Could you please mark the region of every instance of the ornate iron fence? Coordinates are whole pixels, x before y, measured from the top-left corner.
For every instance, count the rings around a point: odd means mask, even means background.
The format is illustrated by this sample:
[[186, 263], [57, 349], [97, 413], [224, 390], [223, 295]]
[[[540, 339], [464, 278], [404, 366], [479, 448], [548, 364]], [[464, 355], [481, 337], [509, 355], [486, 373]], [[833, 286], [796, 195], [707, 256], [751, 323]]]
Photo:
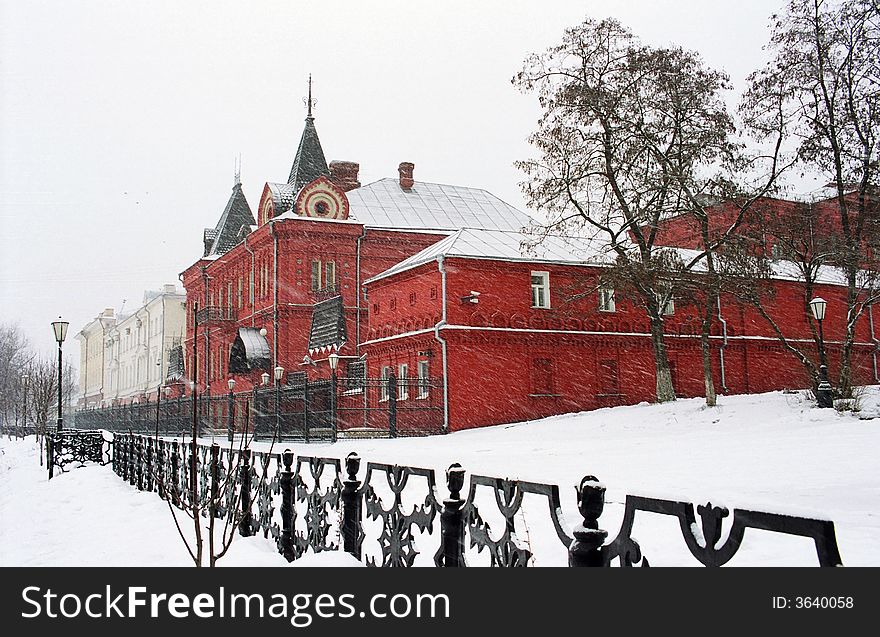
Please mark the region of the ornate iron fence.
[[[196, 400], [197, 426], [200, 435], [208, 434], [233, 436], [245, 432], [252, 433], [257, 439], [313, 442], [335, 440], [340, 436], [405, 436], [438, 434], [443, 432], [443, 388], [441, 379], [429, 378], [397, 379], [392, 376], [385, 379], [358, 377], [344, 377], [262, 388], [247, 392], [215, 396], [198, 396]], [[191, 433], [193, 398], [181, 398], [77, 411], [75, 425], [82, 429], [104, 429], [108, 431], [166, 435]]]
[[66, 472], [71, 467], [80, 467], [90, 463], [105, 465], [112, 461], [114, 437], [112, 433], [101, 431], [63, 430], [47, 433], [47, 459], [49, 479], [53, 478], [56, 469], [61, 472]]
[[[14, 437], [20, 439], [24, 438], [31, 435], [38, 435], [41, 428], [34, 425], [14, 425], [4, 424], [0, 426], [0, 437], [5, 435], [10, 439]], [[45, 426], [42, 430], [45, 431]]]
[[[741, 548], [747, 528], [810, 538], [820, 566], [842, 565], [832, 521], [734, 508], [726, 540], [722, 539], [722, 520], [730, 515], [728, 509], [709, 505], [694, 507], [691, 503], [627, 495], [621, 529], [610, 543], [600, 521], [605, 506], [605, 487], [593, 476], [585, 476], [576, 489], [579, 522], [569, 529], [563, 514], [559, 489], [556, 485], [467, 474], [462, 466], [453, 463], [444, 475], [448, 497], [440, 498], [433, 469], [368, 462], [361, 477], [361, 460], [354, 452], [343, 459], [294, 455], [290, 450], [279, 453], [202, 445], [124, 434], [117, 436], [112, 469], [136, 488], [155, 492], [179, 506], [197, 504], [200, 510], [235, 523], [241, 536], [261, 535], [274, 541], [280, 553], [290, 562], [309, 552], [344, 550], [370, 566], [406, 567], [428, 563], [443, 567], [459, 567], [478, 562], [485, 551], [488, 565], [499, 567], [531, 566], [539, 551], [554, 552], [570, 566], [649, 566], [649, 562], [632, 533], [635, 518], [640, 512], [675, 517], [688, 552], [703, 566], [718, 566], [728, 563]], [[523, 517], [525, 499], [542, 501], [547, 513], [529, 524], [544, 524], [550, 545], [531, 538]]]

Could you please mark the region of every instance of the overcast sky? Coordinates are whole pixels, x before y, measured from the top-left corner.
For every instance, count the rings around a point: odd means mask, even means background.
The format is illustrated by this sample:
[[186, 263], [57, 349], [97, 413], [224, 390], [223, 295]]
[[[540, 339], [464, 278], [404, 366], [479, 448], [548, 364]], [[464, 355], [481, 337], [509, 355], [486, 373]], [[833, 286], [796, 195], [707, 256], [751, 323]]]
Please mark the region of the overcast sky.
[[327, 158], [359, 161], [361, 183], [395, 175], [400, 161], [415, 162], [415, 179], [485, 188], [515, 206], [524, 207], [513, 162], [531, 155], [526, 140], [539, 115], [536, 97], [518, 93], [509, 82], [527, 54], [559, 42], [563, 29], [589, 17], [615, 16], [649, 44], [677, 43], [700, 52], [709, 65], [726, 70], [739, 91], [747, 74], [763, 62], [769, 15], [780, 6], [775, 0], [447, 1], [220, 2], [156, 1], [0, 0], [0, 323], [18, 322], [34, 345], [49, 352], [54, 344], [49, 323], [60, 314], [72, 323], [65, 352], [76, 364], [79, 350], [72, 336], [105, 307], [137, 308], [146, 289], [178, 282], [178, 274], [202, 255], [202, 228], [214, 226], [231, 192], [234, 158], [241, 153], [243, 190], [255, 211], [264, 181], [286, 181], [302, 129], [308, 73], [313, 73], [316, 124]]

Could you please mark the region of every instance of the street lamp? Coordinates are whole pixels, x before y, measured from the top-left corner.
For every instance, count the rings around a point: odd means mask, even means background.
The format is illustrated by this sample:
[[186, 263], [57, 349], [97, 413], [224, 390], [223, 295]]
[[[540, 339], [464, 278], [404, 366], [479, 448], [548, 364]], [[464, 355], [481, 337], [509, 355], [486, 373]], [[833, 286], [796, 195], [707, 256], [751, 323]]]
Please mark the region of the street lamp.
[[820, 408], [828, 408], [833, 407], [832, 391], [832, 387], [828, 379], [828, 373], [824, 342], [824, 337], [822, 324], [825, 317], [827, 302], [820, 297], [816, 297], [811, 300], [809, 304], [813, 317], [818, 322], [819, 338], [819, 355], [820, 359], [819, 374], [819, 381], [817, 389], [817, 403]]
[[227, 382], [229, 391], [228, 396], [228, 438], [229, 442], [232, 442], [234, 437], [234, 395], [233, 393], [236, 382], [232, 377]]
[[28, 381], [29, 376], [26, 373], [22, 375], [23, 387], [23, 426], [26, 433], [27, 426], [27, 403]]
[[52, 322], [52, 326], [55, 338], [58, 345], [58, 404], [56, 430], [60, 432], [63, 428], [62, 405], [62, 345], [66, 337], [69, 322], [65, 321], [59, 316], [57, 321]]
[[284, 368], [279, 365], [274, 368], [275, 388], [275, 403], [276, 425], [276, 436], [280, 436], [281, 432], [280, 405], [280, 396], [281, 380], [284, 374]]
[[338, 427], [337, 424], [337, 386], [338, 382], [337, 375], [337, 370], [340, 357], [337, 352], [332, 352], [328, 357], [331, 373], [330, 402], [332, 442], [337, 442]]

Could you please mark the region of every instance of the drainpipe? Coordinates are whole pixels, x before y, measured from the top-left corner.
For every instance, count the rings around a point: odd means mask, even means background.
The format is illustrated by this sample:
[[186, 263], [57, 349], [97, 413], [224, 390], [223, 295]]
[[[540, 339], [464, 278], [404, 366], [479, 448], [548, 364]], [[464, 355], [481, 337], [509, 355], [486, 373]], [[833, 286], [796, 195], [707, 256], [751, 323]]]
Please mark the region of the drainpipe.
[[444, 268], [444, 258], [441, 254], [437, 259], [438, 263], [438, 269], [441, 274], [442, 302], [442, 314], [441, 319], [434, 327], [434, 335], [436, 340], [441, 344], [442, 354], [443, 388], [443, 411], [444, 409], [443, 433], [448, 433], [449, 429], [449, 410], [448, 387], [447, 342], [440, 335], [440, 328], [447, 324], [447, 320], [446, 307], [447, 303], [446, 286], [446, 272]]
[[725, 364], [724, 357], [724, 351], [728, 344], [727, 323], [723, 317], [721, 311], [720, 294], [717, 298], [718, 315], [717, 316], [722, 325], [723, 342], [719, 351], [721, 382], [722, 390], [726, 393], [728, 392], [728, 388], [726, 385]]
[[873, 362], [874, 381], [876, 382], [880, 381], [880, 377], [878, 377], [878, 369], [877, 352], [879, 344], [875, 334], [873, 315], [873, 304], [868, 306], [871, 338], [874, 344], [874, 349], [872, 354]]
[[[209, 334], [210, 328], [206, 325], [203, 329], [204, 333], [205, 347], [204, 363], [205, 365], [205, 393], [209, 393], [211, 380], [209, 373], [210, 349], [210, 338]], [[209, 282], [210, 278], [206, 273], [207, 266], [201, 266], [202, 275], [204, 284], [204, 307], [209, 308]], [[196, 339], [196, 334], [194, 329], [194, 344]], [[196, 328], [197, 330], [197, 321]]]
[[356, 355], [360, 355], [361, 338], [360, 331], [360, 322], [361, 298], [362, 294], [361, 285], [361, 269], [360, 265], [361, 259], [361, 243], [366, 235], [366, 226], [364, 226], [361, 235], [357, 237], [356, 242], [356, 318]]
[[[186, 302], [184, 302], [184, 317], [183, 334], [181, 338], [181, 342], [183, 347], [183, 357], [185, 362], [186, 345], [185, 335], [189, 318], [189, 312], [187, 308]], [[189, 297], [182, 279], [183, 275], [182, 272], [178, 274], [178, 278], [185, 293], [185, 298]], [[195, 339], [195, 333], [194, 336]]]
[[252, 263], [251, 266], [250, 278], [248, 284], [249, 293], [248, 297], [251, 310], [251, 317], [252, 327], [255, 327], [255, 299], [254, 295], [255, 273], [255, 254], [252, 249], [248, 246], [247, 240], [247, 236], [244, 237], [244, 244], [245, 250], [250, 254]]
[[144, 310], [147, 314], [148, 321], [146, 342], [145, 347], [147, 354], [145, 357], [146, 364], [145, 375], [145, 386], [144, 391], [147, 392], [149, 388], [149, 369], [151, 369], [151, 364], [149, 357], [151, 339], [151, 335], [150, 331], [151, 327], [151, 313], [148, 308], [149, 302], [144, 306]]
[[[165, 371], [165, 345], [166, 301], [166, 295], [163, 288], [162, 302], [161, 323], [161, 338], [158, 349], [159, 363], [159, 384], [156, 391], [159, 392], [166, 376]], [[157, 394], [157, 400], [159, 400], [158, 393]]]
[[275, 367], [279, 365], [278, 360], [278, 263], [277, 259], [278, 255], [278, 239], [274, 228], [275, 222], [273, 220], [269, 222], [271, 235], [273, 239], [273, 276], [274, 280], [273, 301], [273, 358]]

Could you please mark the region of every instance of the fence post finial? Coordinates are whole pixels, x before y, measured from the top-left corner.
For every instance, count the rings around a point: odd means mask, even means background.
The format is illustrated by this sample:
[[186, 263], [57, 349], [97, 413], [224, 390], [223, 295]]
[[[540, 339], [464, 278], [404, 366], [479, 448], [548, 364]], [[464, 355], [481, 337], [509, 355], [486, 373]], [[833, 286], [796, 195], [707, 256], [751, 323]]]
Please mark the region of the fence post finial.
[[573, 531], [574, 539], [569, 548], [569, 567], [599, 567], [604, 566], [604, 558], [602, 548], [608, 533], [598, 528], [598, 520], [604, 509], [604, 503], [606, 488], [595, 476], [589, 475], [583, 478], [576, 490], [578, 499], [578, 509], [584, 520], [582, 524], [577, 525]]
[[447, 486], [450, 492], [449, 498], [443, 500], [443, 508], [440, 515], [441, 527], [441, 545], [435, 557], [435, 564], [439, 567], [462, 567], [466, 566], [464, 555], [464, 522], [463, 507], [465, 502], [460, 496], [460, 492], [464, 485], [465, 471], [459, 463], [453, 463], [446, 471]]
[[343, 538], [343, 549], [361, 561], [361, 547], [363, 539], [360, 527], [361, 513], [361, 495], [360, 488], [361, 484], [356, 477], [360, 467], [361, 458], [355, 453], [351, 452], [345, 457], [345, 469], [347, 477], [343, 482], [343, 487], [341, 495], [343, 508], [342, 534]]
[[292, 472], [293, 454], [290, 449], [286, 449], [282, 454], [283, 462], [283, 470], [281, 473], [280, 486], [282, 494], [282, 504], [281, 508], [282, 526], [282, 532], [280, 538], [280, 542], [279, 551], [285, 558], [289, 562], [294, 560], [296, 556], [293, 547], [293, 531], [292, 526], [293, 522], [292, 483]]

